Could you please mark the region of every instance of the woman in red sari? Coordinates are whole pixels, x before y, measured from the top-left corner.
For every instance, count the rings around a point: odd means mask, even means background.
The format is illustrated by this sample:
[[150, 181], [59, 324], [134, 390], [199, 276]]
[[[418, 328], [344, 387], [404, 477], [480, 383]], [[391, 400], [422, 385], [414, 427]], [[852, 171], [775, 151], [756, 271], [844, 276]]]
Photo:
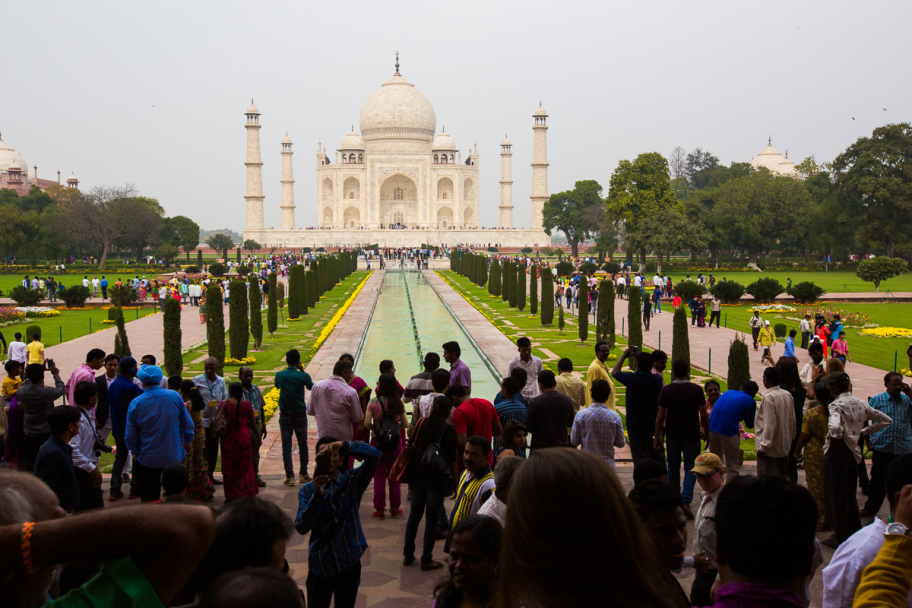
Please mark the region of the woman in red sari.
[[236, 381], [229, 384], [228, 389], [229, 398], [220, 404], [218, 416], [224, 407], [227, 420], [226, 435], [220, 440], [222, 452], [221, 463], [226, 501], [257, 495], [258, 491], [252, 460], [250, 436], [256, 434], [255, 418], [250, 402], [243, 400], [242, 384]]

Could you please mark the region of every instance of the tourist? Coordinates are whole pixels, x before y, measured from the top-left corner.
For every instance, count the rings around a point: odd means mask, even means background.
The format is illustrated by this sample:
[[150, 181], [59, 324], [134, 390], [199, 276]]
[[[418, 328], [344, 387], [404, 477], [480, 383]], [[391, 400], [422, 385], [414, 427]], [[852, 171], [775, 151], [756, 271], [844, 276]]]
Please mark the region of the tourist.
[[206, 435], [206, 456], [209, 478], [213, 485], [222, 485], [222, 480], [215, 479], [214, 474], [218, 460], [219, 440], [211, 433], [211, 425], [219, 403], [228, 398], [227, 388], [223, 377], [218, 375], [219, 363], [217, 359], [212, 356], [204, 360], [204, 373], [193, 378], [193, 382], [199, 390], [201, 397], [206, 405], [203, 415], [202, 422]]
[[701, 489], [701, 503], [694, 520], [694, 532], [693, 553], [695, 558], [700, 557], [709, 561], [705, 569], [697, 569], [691, 589], [691, 603], [695, 606], [712, 606], [711, 590], [718, 574], [717, 566], [715, 561], [716, 549], [715, 529], [716, 503], [719, 492], [723, 485], [724, 467], [722, 460], [715, 454], [707, 452], [697, 457], [694, 467], [691, 471], [696, 477]]
[[798, 364], [798, 359], [795, 353], [795, 346], [794, 339], [797, 334], [796, 330], [793, 329], [789, 331], [789, 334], [784, 343], [784, 351], [783, 356], [790, 359], [794, 359], [795, 363]]
[[821, 343], [823, 350], [823, 357], [826, 358], [828, 357], [828, 349], [830, 341], [830, 331], [827, 327], [825, 323], [821, 323], [816, 332], [815, 339]]
[[828, 406], [833, 400], [826, 385], [821, 383], [814, 387], [814, 391], [817, 398], [817, 404], [807, 410], [803, 417], [800, 436], [793, 453], [793, 458], [797, 461], [803, 453], [805, 476], [806, 485], [814, 498], [818, 508], [817, 527], [818, 532], [830, 530], [831, 526], [827, 520], [827, 513], [824, 500], [824, 447], [828, 431]]
[[777, 343], [776, 338], [769, 321], [764, 321], [764, 324], [759, 333], [758, 339], [762, 348], [761, 362], [768, 366], [774, 366], [776, 361], [772, 358], [771, 349], [772, 345]]
[[223, 416], [225, 420], [224, 434], [220, 438], [222, 455], [221, 464], [226, 502], [250, 496], [255, 496], [258, 492], [251, 451], [259, 448], [259, 442], [251, 444], [251, 436], [259, 438], [252, 406], [244, 397], [243, 385], [239, 382], [232, 382], [228, 387], [228, 398], [220, 403], [216, 416]]
[[[904, 454], [891, 461], [887, 467], [884, 490], [889, 504], [890, 511], [887, 519], [875, 518], [872, 524], [863, 527], [843, 542], [835, 552], [823, 572], [823, 605], [829, 608], [851, 608], [864, 570], [874, 561], [885, 541], [885, 534], [888, 524], [898, 521], [897, 515], [903, 488], [912, 485], [912, 455]], [[908, 582], [906, 582], [905, 601], [900, 606], [912, 605], [912, 594], [908, 594]]]
[[476, 514], [484, 502], [489, 499], [495, 487], [493, 475], [490, 464], [491, 442], [482, 436], [472, 436], [467, 439], [463, 453], [464, 470], [461, 474], [456, 491], [456, 500], [450, 515], [449, 528], [449, 535], [445, 544], [444, 552], [449, 553], [453, 532], [461, 520], [470, 515]]
[[[528, 381], [528, 374], [524, 367], [514, 367], [509, 374], [510, 377], [516, 380], [518, 387], [525, 387]], [[501, 402], [504, 398], [503, 393], [498, 389], [492, 401], [495, 406]], [[525, 406], [527, 406], [528, 402], [520, 391], [517, 391], [514, 398]]]
[[76, 387], [80, 382], [95, 382], [95, 372], [104, 366], [105, 353], [102, 349], [92, 348], [86, 356], [86, 362], [80, 365], [75, 369], [66, 383], [66, 395], [69, 403], [75, 405], [75, 399], [74, 395]]
[[861, 513], [861, 517], [876, 516], [881, 507], [885, 494], [884, 480], [890, 463], [902, 455], [912, 453], [912, 390], [902, 382], [903, 376], [896, 372], [888, 372], [884, 378], [885, 391], [869, 399], [870, 406], [890, 417], [894, 423], [888, 427], [869, 435], [869, 441], [873, 450], [870, 488], [867, 501]]
[[79, 413], [81, 421], [77, 435], [70, 440], [72, 463], [74, 467], [79, 491], [79, 503], [74, 511], [79, 512], [105, 507], [101, 488], [102, 476], [98, 464], [100, 452], [96, 447], [98, 440], [94, 410], [97, 403], [97, 387], [95, 383], [85, 381], [79, 383], [75, 388], [74, 403]]
[[851, 363], [851, 358], [849, 354], [849, 350], [846, 339], [846, 331], [840, 331], [837, 339], [833, 341], [832, 346], [833, 357], [839, 360], [844, 366], [847, 361]]
[[[153, 366], [157, 365], [157, 360], [155, 356], [151, 354], [142, 355], [140, 363], [142, 365], [149, 365]], [[163, 389], [169, 389], [168, 382], [168, 378], [162, 374], [162, 378], [160, 382], [160, 387]]]
[[161, 482], [163, 498], [159, 499], [156, 503], [171, 504], [197, 504], [197, 502], [187, 496], [187, 492], [190, 476], [188, 468], [182, 463], [172, 463], [165, 467], [161, 476]]
[[[343, 441], [330, 436], [323, 436], [317, 441], [315, 452], [329, 458], [329, 475], [319, 476], [302, 486], [299, 492], [299, 506], [294, 525], [299, 534], [310, 534], [308, 555], [307, 604], [308, 608], [329, 608], [331, 602], [338, 608], [354, 608], [361, 580], [361, 558], [367, 548], [359, 517], [360, 502], [378, 466], [381, 454], [377, 449], [358, 441]], [[345, 471], [340, 469], [350, 455], [362, 461], [361, 466]]]
[[433, 390], [431, 379], [433, 372], [439, 368], [440, 356], [436, 353], [430, 352], [426, 354], [423, 362], [424, 370], [410, 378], [405, 387], [402, 399], [404, 403], [409, 403], [416, 400], [425, 395], [430, 394]]
[[193, 438], [193, 423], [184, 404], [177, 393], [161, 388], [162, 369], [153, 365], [144, 365], [138, 370], [137, 377], [143, 384], [143, 394], [136, 397], [130, 404], [127, 416], [124, 440], [134, 457], [133, 473], [142, 503], [159, 500], [161, 489], [161, 473], [166, 466], [174, 462], [182, 462], [186, 454], [185, 445], [191, 445]]
[[[662, 452], [664, 430], [668, 467], [667, 481], [669, 485], [680, 493], [683, 503], [683, 510], [688, 520], [694, 518], [691, 507], [696, 479], [691, 471], [701, 448], [700, 436], [709, 437], [709, 417], [706, 412], [706, 402], [702, 390], [699, 385], [689, 381], [690, 365], [689, 361], [674, 361], [672, 365], [673, 381], [661, 389], [658, 401], [658, 410], [654, 424], [654, 447], [660, 457]], [[680, 475], [682, 456], [685, 474], [682, 489]], [[630, 432], [631, 421], [628, 407], [628, 432]]]
[[586, 383], [582, 381], [579, 377], [573, 375], [573, 362], [568, 358], [563, 358], [558, 361], [557, 365], [559, 374], [556, 378], [556, 391], [567, 396], [571, 399], [574, 415], [584, 406], [586, 398]]
[[18, 405], [23, 414], [23, 434], [19, 457], [22, 470], [28, 472], [32, 471], [38, 451], [51, 435], [51, 430], [48, 424], [48, 416], [54, 408], [54, 402], [64, 395], [65, 387], [56, 366], [52, 363], [50, 371], [55, 383], [53, 388], [44, 386], [45, 366], [38, 363], [26, 365], [25, 372], [25, 381], [17, 390]]
[[242, 384], [244, 400], [250, 402], [253, 409], [255, 423], [250, 438], [252, 460], [257, 486], [261, 488], [266, 486], [266, 482], [259, 476], [259, 448], [267, 434], [265, 412], [265, 400], [259, 387], [253, 384], [253, 372], [252, 368], [246, 366], [239, 368], [239, 380]]
[[691, 313], [691, 328], [697, 325], [698, 312], [699, 310], [698, 297], [695, 293], [691, 298], [688, 303], [688, 307]]
[[642, 308], [642, 317], [643, 329], [648, 332], [650, 328], [650, 322], [652, 315], [652, 304], [650, 299], [647, 297], [643, 299]]
[[50, 430], [49, 437], [41, 446], [36, 456], [33, 469], [34, 475], [45, 483], [56, 495], [61, 508], [67, 512], [73, 512], [80, 504], [80, 490], [73, 463], [72, 454], [74, 449], [69, 442], [78, 435], [82, 421], [78, 408], [71, 406], [57, 406], [47, 415], [47, 423]]
[[753, 346], [754, 350], [758, 350], [758, 340], [760, 331], [763, 326], [763, 321], [760, 317], [760, 313], [758, 310], [754, 310], [754, 314], [749, 320], [749, 327], [751, 328], [753, 340]]
[[[362, 441], [369, 443], [370, 439], [370, 432], [364, 427], [363, 418], [366, 413], [373, 389], [360, 377], [352, 373], [348, 386], [357, 392], [362, 412], [362, 419], [357, 422], [352, 422], [352, 439]], [[346, 353], [340, 356], [339, 360], [347, 360], [354, 370], [354, 356]], [[350, 459], [350, 466], [353, 466], [353, 459]]]
[[721, 315], [722, 302], [717, 295], [713, 294], [711, 303], [710, 307], [711, 313], [709, 324], [710, 328], [713, 324], [714, 320], [718, 329], [720, 321]]
[[[659, 404], [659, 396], [662, 389], [662, 382], [660, 377], [653, 373], [654, 360], [650, 353], [636, 352], [631, 347], [624, 351], [612, 370], [612, 374], [617, 381], [626, 386], [626, 418], [631, 457], [635, 463], [641, 459], [651, 459], [665, 463], [665, 458], [661, 450], [656, 450], [654, 433]], [[634, 356], [637, 362], [635, 372], [621, 372], [624, 362]]]
[[[362, 410], [358, 394], [350, 385], [353, 375], [351, 364], [347, 359], [341, 359], [334, 364], [333, 373], [330, 377], [314, 384], [311, 390], [311, 399], [307, 406], [306, 413], [316, 418], [318, 436], [325, 436], [331, 433], [339, 433], [331, 436], [351, 437], [355, 424], [362, 424]], [[302, 426], [295, 420], [298, 444], [302, 454], [302, 472], [307, 464], [307, 456], [302, 446], [306, 445], [306, 415]], [[293, 475], [291, 460], [291, 429], [287, 430], [287, 442], [283, 439], [283, 455], [288, 445], [288, 459], [285, 466], [287, 476]], [[301, 406], [303, 404], [303, 383], [300, 389]], [[304, 382], [299, 373], [298, 382]], [[289, 368], [286, 372], [292, 374], [293, 370]], [[299, 436], [298, 431], [303, 428]], [[311, 377], [307, 376], [308, 383]], [[304, 477], [308, 478], [305, 471]]]
[[583, 451], [589, 452], [605, 462], [613, 469], [615, 468], [615, 448], [620, 448], [626, 445], [622, 421], [619, 414], [607, 406], [606, 402], [613, 390], [608, 380], [597, 380], [592, 385], [591, 393], [593, 401], [589, 406], [576, 414], [572, 425], [570, 437], [570, 444], [575, 447], [581, 447]]
[[22, 335], [19, 331], [14, 334], [14, 340], [9, 343], [7, 351], [8, 359], [20, 362], [23, 372], [28, 362], [28, 356], [27, 345], [22, 340]]
[[[711, 417], [712, 410], [715, 404], [721, 395], [721, 387], [718, 381], [714, 379], [709, 379], [703, 386], [703, 390], [706, 396], [706, 407], [707, 415]], [[707, 435], [702, 438], [708, 442], [710, 436]]]
[[[500, 392], [502, 399], [494, 404], [496, 413], [501, 426], [505, 425], [507, 421], [512, 420], [525, 424], [528, 416], [526, 405], [518, 399], [520, 392], [521, 386], [514, 376], [508, 376], [502, 380]], [[495, 462], [498, 455], [503, 448], [499, 443], [497, 435], [493, 436], [493, 453]]]
[[500, 457], [518, 457], [524, 459], [526, 458], [526, 449], [527, 427], [521, 423], [514, 420], [510, 420], [504, 425], [503, 430], [498, 440], [500, 448], [499, 453], [495, 455], [495, 460], [499, 461]]
[[[124, 482], [128, 463], [133, 466], [125, 439], [127, 415], [131, 401], [143, 393], [141, 385], [136, 378], [137, 370], [137, 364], [134, 358], [128, 356], [118, 360], [118, 376], [108, 387], [112, 433], [114, 437], [116, 449], [110, 484], [109, 501], [116, 501], [123, 497], [122, 486]], [[130, 488], [129, 498], [133, 499], [139, 497], [139, 490], [135, 477], [128, 481]]]
[[605, 401], [605, 405], [612, 410], [616, 409], [616, 399], [614, 387], [610, 377], [609, 370], [605, 362], [607, 361], [611, 351], [611, 348], [607, 342], [599, 341], [595, 345], [595, 358], [588, 368], [586, 384], [586, 394], [585, 407], [588, 407], [593, 401], [591, 393], [592, 384], [597, 380], [604, 380], [608, 382], [611, 392]]
[[[537, 383], [539, 387], [540, 394], [529, 402], [527, 409], [528, 414], [525, 422], [532, 437], [531, 449], [535, 450], [551, 447], [566, 447], [568, 443], [568, 437], [573, 424], [576, 413], [572, 399], [558, 390], [558, 384], [553, 372], [549, 370], [544, 370], [538, 374]], [[584, 385], [579, 380], [578, 388], [584, 389]], [[582, 389], [577, 393], [582, 397]]]
[[205, 458], [206, 450], [206, 433], [202, 423], [202, 418], [206, 405], [197, 387], [192, 380], [182, 380], [180, 387], [180, 392], [194, 425], [194, 438], [185, 458], [184, 463], [189, 472], [187, 495], [192, 499], [200, 502], [210, 500], [213, 496], [215, 491], [208, 474], [208, 466]]
[[648, 480], [655, 480], [666, 484], [667, 477], [667, 468], [664, 463], [648, 459], [644, 459], [636, 463], [633, 470], [633, 477], [634, 487]]
[[[446, 390], [446, 395], [457, 409], [453, 413], [454, 427], [457, 437], [457, 467], [460, 471], [463, 467], [462, 458], [462, 453], [469, 437], [480, 436], [488, 440], [489, 444], [493, 441], [493, 436], [502, 434], [502, 427], [496, 410], [493, 404], [486, 400], [478, 398], [470, 398], [466, 389], [459, 384], [451, 384]], [[493, 466], [493, 454], [489, 451], [487, 452], [489, 465]]]
[[400, 482], [387, 478], [402, 449], [402, 429], [408, 428], [408, 420], [395, 378], [392, 374], [381, 374], [378, 381], [376, 397], [369, 403], [363, 425], [372, 433], [371, 445], [379, 450], [382, 454], [374, 476], [374, 518], [381, 520], [385, 519], [386, 501], [386, 486], [388, 481], [390, 497], [390, 517], [396, 518], [402, 515]]
[[521, 392], [526, 404], [531, 399], [539, 394], [538, 382], [537, 381], [538, 375], [543, 369], [542, 361], [539, 357], [531, 355], [532, 347], [529, 337], [520, 337], [516, 342], [519, 354], [510, 361], [508, 365], [508, 374], [515, 368], [519, 367], [525, 370], [527, 374], [527, 380], [525, 385], [521, 387]]
[[461, 353], [460, 345], [455, 340], [442, 345], [445, 361], [450, 364], [450, 375], [451, 373], [450, 385], [460, 385], [466, 390], [468, 394], [471, 394], [471, 372], [467, 365], [460, 359]]
[[44, 345], [40, 341], [40, 334], [36, 332], [31, 335], [32, 341], [28, 344], [26, 348], [28, 355], [28, 364], [43, 364], [45, 361]]
[[[834, 399], [829, 405], [828, 433], [824, 451], [824, 486], [827, 515], [834, 528], [834, 534], [822, 543], [834, 549], [862, 527], [855, 490], [858, 477], [858, 464], [861, 460], [861, 437], [890, 426], [893, 421], [887, 414], [874, 409], [863, 401], [853, 396], [850, 390], [850, 378], [843, 370], [829, 374], [823, 381], [828, 386], [830, 394]], [[874, 421], [873, 425], [867, 425], [868, 421]]]
[[796, 434], [790, 449], [789, 464], [789, 478], [794, 483], [798, 483], [797, 470], [798, 461], [794, 457], [795, 449], [801, 433], [801, 425], [806, 407], [807, 394], [802, 384], [795, 359], [782, 356], [777, 362], [776, 367], [780, 374], [779, 387], [789, 392], [792, 397], [796, 423]]
[[666, 353], [661, 350], [652, 350], [653, 362], [652, 373], [658, 377], [661, 383], [661, 386], [664, 386], [664, 372], [667, 366], [667, 362], [668, 358]]
[[[823, 363], [823, 348], [820, 342], [816, 340], [807, 345], [807, 350], [810, 361], [804, 365], [800, 373], [801, 383], [807, 394], [809, 400], [812, 399], [815, 374], [823, 374], [824, 370]], [[811, 406], [810, 401], [807, 406]]]
[[835, 314], [831, 323], [828, 328], [829, 330], [829, 345], [831, 346], [836, 340], [840, 338], [843, 331], [843, 324], [841, 320], [841, 316], [839, 314]]
[[[285, 358], [287, 367], [275, 375], [274, 386], [280, 390], [279, 401], [279, 421], [285, 477], [283, 484], [288, 485], [295, 485], [293, 461], [292, 457], [293, 447], [292, 435], [296, 437], [299, 450], [299, 483], [306, 483], [312, 480], [307, 470], [309, 460], [307, 444], [307, 404], [305, 398], [306, 389], [313, 391], [315, 386], [310, 377], [304, 370], [300, 362], [300, 353], [296, 348], [286, 352]], [[351, 433], [350, 426], [342, 436], [348, 437]], [[311, 403], [315, 393], [311, 393]], [[358, 409], [360, 415], [360, 405]]]
[[[433, 372], [431, 378], [433, 392], [418, 398], [417, 407], [413, 405], [412, 418], [410, 425], [410, 432], [414, 429], [417, 422], [420, 418], [429, 416], [434, 402], [438, 396], [444, 396], [444, 393], [450, 382], [450, 374], [448, 370], [442, 369], [438, 369]], [[455, 409], [453, 407], [447, 419], [448, 424], [453, 424], [452, 413]]]
[[799, 330], [801, 333], [801, 349], [807, 350], [809, 345], [809, 341], [811, 333], [810, 320], [811, 316], [808, 312], [804, 317], [799, 324]]
[[656, 287], [651, 296], [653, 307], [655, 314], [662, 314], [661, 305], [661, 287]]
[[489, 517], [474, 515], [465, 517], [453, 531], [448, 562], [448, 577], [440, 582], [434, 590], [434, 608], [466, 608], [491, 606], [497, 596], [499, 563], [503, 534], [503, 529], [496, 519]]
[[207, 314], [207, 305], [205, 295], [204, 293], [199, 299], [199, 308], [200, 324], [206, 324]]
[[0, 386], [0, 411], [0, 420], [3, 424], [0, 428], [0, 462], [4, 462], [11, 468], [18, 469], [19, 461], [20, 445], [22, 440], [23, 418], [16, 394], [19, 386], [23, 383], [20, 378], [22, 366], [20, 362], [15, 360], [8, 360], [4, 365], [7, 375]]
[[104, 373], [93, 378], [98, 390], [98, 403], [95, 411], [96, 423], [98, 426], [98, 438], [100, 442], [106, 443], [111, 432], [112, 426], [110, 415], [110, 403], [109, 386], [116, 380], [119, 363], [119, 357], [114, 354], [109, 354], [104, 359]]
[[705, 319], [706, 312], [706, 308], [705, 303], [701, 295], [696, 298], [697, 325], [698, 327], [703, 328], [706, 326]]
[[[415, 435], [410, 437], [414, 447], [409, 473], [410, 512], [406, 526], [403, 554], [403, 565], [411, 565], [415, 560], [415, 542], [421, 518], [425, 515], [425, 527], [421, 560], [422, 571], [442, 568], [442, 564], [433, 560], [433, 551], [435, 539], [439, 538], [442, 532], [445, 538], [447, 526], [446, 519], [441, 520], [440, 514], [444, 507], [444, 498], [453, 492], [457, 478], [456, 461], [457, 445], [455, 431], [447, 421], [451, 411], [451, 401], [446, 397], [440, 394], [434, 400], [427, 416], [423, 416], [415, 431]], [[430, 451], [432, 456], [426, 462], [424, 456]]]
[[491, 517], [499, 522], [503, 526], [505, 522], [509, 492], [515, 474], [525, 461], [525, 457], [509, 456], [505, 455], [499, 459], [494, 471], [495, 493], [482, 506], [478, 511], [478, 515]]
[[789, 482], [789, 461], [796, 432], [796, 419], [793, 396], [780, 386], [780, 371], [773, 367], [764, 370], [763, 381], [766, 391], [758, 408], [755, 420], [755, 437], [757, 453], [757, 476], [771, 475], [778, 476]]
[[[379, 371], [380, 375], [387, 374], [392, 375], [395, 379], [395, 373], [396, 371], [394, 363], [392, 360], [382, 360], [379, 365]], [[404, 389], [396, 379], [395, 383], [397, 387], [400, 397], [404, 394]]]

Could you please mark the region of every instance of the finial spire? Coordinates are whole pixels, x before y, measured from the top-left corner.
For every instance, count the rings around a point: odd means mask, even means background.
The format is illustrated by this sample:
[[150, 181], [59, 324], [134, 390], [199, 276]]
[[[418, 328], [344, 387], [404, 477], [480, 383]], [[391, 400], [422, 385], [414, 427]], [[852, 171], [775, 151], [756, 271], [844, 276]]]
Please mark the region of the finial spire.
[[251, 99], [251, 103], [253, 106], [254, 102], [253, 98], [251, 98]]
[[442, 125], [442, 133], [445, 133], [445, 125]]
[[396, 60], [395, 64], [396, 72], [397, 76], [399, 73], [399, 68], [400, 66], [398, 60], [399, 54], [397, 50], [396, 53]]
[[768, 145], [771, 145], [771, 136], [769, 136], [768, 139]]
[[354, 132], [353, 123], [351, 125], [351, 131]]

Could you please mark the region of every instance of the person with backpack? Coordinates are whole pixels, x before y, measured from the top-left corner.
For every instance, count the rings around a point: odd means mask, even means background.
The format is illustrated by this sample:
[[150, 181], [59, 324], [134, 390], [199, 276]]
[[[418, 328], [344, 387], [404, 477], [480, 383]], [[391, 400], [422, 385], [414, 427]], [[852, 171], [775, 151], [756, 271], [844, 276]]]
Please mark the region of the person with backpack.
[[365, 426], [372, 434], [371, 445], [381, 452], [380, 462], [374, 475], [374, 518], [381, 520], [385, 519], [386, 501], [386, 485], [389, 481], [390, 505], [390, 516], [397, 519], [402, 513], [400, 483], [387, 478], [403, 447], [403, 431], [408, 425], [408, 420], [394, 374], [382, 374], [379, 378], [375, 398], [369, 403], [365, 418]]

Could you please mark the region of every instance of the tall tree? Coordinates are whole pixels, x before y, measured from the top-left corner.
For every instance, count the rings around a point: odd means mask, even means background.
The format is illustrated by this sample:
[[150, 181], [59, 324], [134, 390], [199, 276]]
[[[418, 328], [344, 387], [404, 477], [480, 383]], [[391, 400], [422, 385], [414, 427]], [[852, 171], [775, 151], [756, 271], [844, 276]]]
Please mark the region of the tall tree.
[[657, 272], [661, 272], [663, 255], [669, 255], [681, 249], [697, 249], [702, 248], [704, 244], [702, 231], [699, 223], [691, 221], [681, 212], [676, 209], [662, 209], [641, 224], [641, 228], [631, 240], [639, 246], [648, 246], [653, 249], [657, 257]]
[[225, 354], [225, 334], [224, 311], [222, 303], [222, 292], [218, 285], [210, 284], [206, 291], [207, 313], [208, 355], [215, 358], [218, 362], [220, 367], [224, 364]]
[[548, 327], [552, 326], [553, 322], [555, 299], [554, 294], [554, 280], [550, 268], [543, 268], [541, 279], [542, 292], [541, 305], [541, 325]]
[[671, 362], [680, 361], [690, 361], [690, 354], [688, 326], [686, 310], [686, 306], [682, 305], [674, 308], [673, 323], [673, 328]]
[[490, 266], [490, 277], [488, 283], [488, 290], [491, 295], [495, 297], [501, 296], [501, 291], [502, 287], [501, 282], [501, 268], [498, 260], [495, 257]]
[[275, 272], [270, 272], [268, 276], [267, 327], [271, 337], [273, 337], [278, 325], [278, 299], [277, 276]]
[[306, 311], [306, 304], [300, 298], [302, 285], [300, 284], [304, 279], [303, 274], [304, 270], [303, 266], [294, 265], [290, 269], [288, 283], [288, 304], [289, 318], [299, 318], [302, 313], [302, 305]]
[[247, 355], [249, 336], [248, 305], [248, 296], [245, 282], [241, 280], [230, 281], [229, 310], [230, 324], [229, 329], [231, 358], [239, 360], [245, 359]]
[[520, 262], [517, 266], [517, 308], [520, 312], [524, 311], [526, 304], [526, 265]]
[[684, 148], [680, 146], [676, 146], [672, 151], [669, 157], [669, 163], [670, 175], [672, 179], [685, 178], [686, 180], [686, 160], [687, 154]]
[[604, 201], [602, 197], [602, 188], [596, 180], [584, 180], [576, 182], [574, 189], [554, 194], [545, 203], [543, 209], [543, 226], [547, 234], [551, 235], [554, 228], [565, 234], [570, 245], [572, 255], [577, 257], [579, 242], [588, 238], [591, 233], [597, 229], [597, 216], [593, 217], [592, 209], [604, 208]]
[[168, 377], [179, 375], [183, 372], [182, 347], [181, 312], [180, 302], [173, 298], [168, 298], [163, 307], [163, 340], [164, 358], [163, 365]]
[[685, 175], [690, 183], [693, 184], [694, 175], [701, 171], [715, 168], [719, 163], [719, 159], [709, 152], [697, 147], [685, 157]]
[[615, 333], [615, 323], [614, 319], [615, 301], [615, 293], [611, 281], [607, 280], [603, 280], [599, 282], [596, 312], [596, 336], [598, 341], [604, 341], [609, 343], [612, 350], [616, 342]]
[[259, 276], [255, 274], [251, 274], [248, 279], [249, 285], [250, 325], [250, 332], [254, 342], [253, 349], [258, 350], [262, 343], [263, 334], [262, 315], [262, 295]]
[[228, 252], [234, 245], [233, 239], [228, 235], [221, 233], [215, 233], [208, 236], [205, 242], [211, 248], [223, 259], [227, 261], [228, 259]]

